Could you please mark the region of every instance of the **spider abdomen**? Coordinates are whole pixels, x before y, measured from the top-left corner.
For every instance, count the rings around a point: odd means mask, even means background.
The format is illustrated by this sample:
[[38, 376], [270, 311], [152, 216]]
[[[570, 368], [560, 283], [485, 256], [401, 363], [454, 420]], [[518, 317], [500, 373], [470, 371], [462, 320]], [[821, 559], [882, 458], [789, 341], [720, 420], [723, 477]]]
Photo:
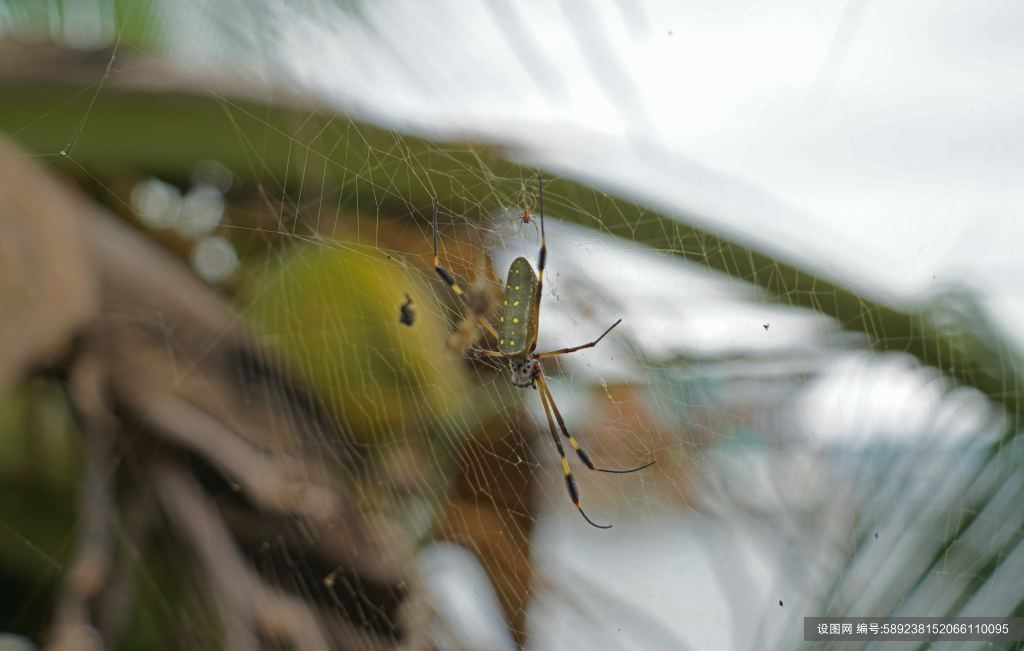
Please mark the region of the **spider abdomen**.
[[505, 285], [505, 293], [500, 307], [498, 331], [499, 332], [498, 351], [510, 355], [531, 352], [536, 338], [536, 297], [538, 278], [530, 264], [524, 257], [517, 257], [510, 266]]

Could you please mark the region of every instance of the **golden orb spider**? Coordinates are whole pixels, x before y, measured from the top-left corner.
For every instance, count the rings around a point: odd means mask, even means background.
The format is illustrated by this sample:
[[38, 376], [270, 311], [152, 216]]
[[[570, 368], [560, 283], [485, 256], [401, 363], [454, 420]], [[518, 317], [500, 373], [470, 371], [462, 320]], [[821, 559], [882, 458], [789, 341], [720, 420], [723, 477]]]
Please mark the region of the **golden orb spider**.
[[440, 278], [475, 316], [478, 323], [498, 341], [498, 351], [479, 351], [483, 357], [509, 360], [514, 384], [518, 387], [539, 389], [541, 401], [553, 440], [561, 457], [563, 471], [570, 498], [584, 519], [594, 527], [606, 529], [612, 526], [597, 524], [588, 517], [580, 505], [579, 493], [561, 441], [555, 427], [555, 422], [580, 459], [589, 469], [601, 472], [623, 474], [636, 472], [656, 464], [655, 460], [631, 469], [609, 469], [596, 466], [568, 430], [545, 380], [541, 360], [578, 351], [596, 346], [622, 319], [615, 322], [596, 339], [585, 344], [541, 353], [535, 353], [537, 340], [543, 279], [547, 255], [544, 224], [542, 179], [538, 175], [538, 193], [541, 239], [537, 274], [525, 257], [517, 257], [512, 263], [508, 272], [499, 314], [499, 326], [497, 330], [478, 312], [474, 311], [466, 294], [439, 261], [437, 227], [437, 200], [433, 205], [434, 268]]

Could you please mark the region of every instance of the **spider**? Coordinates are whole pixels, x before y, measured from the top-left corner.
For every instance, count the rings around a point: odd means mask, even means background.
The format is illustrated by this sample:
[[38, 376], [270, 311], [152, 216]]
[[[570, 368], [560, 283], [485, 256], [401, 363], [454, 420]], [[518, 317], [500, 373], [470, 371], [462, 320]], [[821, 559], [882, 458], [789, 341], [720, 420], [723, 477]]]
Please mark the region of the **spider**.
[[[545, 379], [541, 360], [571, 353], [596, 346], [622, 319], [615, 322], [596, 339], [585, 344], [536, 354], [542, 287], [547, 254], [544, 227], [542, 179], [538, 176], [538, 192], [541, 240], [538, 264], [536, 274], [526, 258], [518, 256], [512, 263], [508, 272], [499, 314], [499, 326], [497, 330], [479, 313], [475, 313], [477, 322], [498, 341], [498, 351], [479, 351], [483, 357], [508, 360], [511, 369], [513, 384], [519, 387], [539, 389], [540, 397], [552, 438], [560, 455], [567, 489], [571, 500], [584, 519], [595, 528], [608, 529], [611, 525], [597, 524], [589, 518], [582, 508], [576, 483], [569, 466], [565, 450], [555, 426], [556, 421], [561, 432], [586, 467], [599, 472], [623, 474], [640, 471], [655, 464], [655, 460], [631, 469], [609, 469], [596, 466], [568, 430]], [[433, 208], [434, 268], [439, 277], [464, 304], [473, 313], [468, 297], [449, 272], [440, 265], [438, 253], [437, 218], [438, 205], [435, 198]]]
[[537, 224], [534, 218], [534, 212], [537, 207], [537, 200], [535, 199], [529, 207], [524, 207], [517, 216], [520, 227], [523, 225], [532, 225], [536, 232], [537, 228]]

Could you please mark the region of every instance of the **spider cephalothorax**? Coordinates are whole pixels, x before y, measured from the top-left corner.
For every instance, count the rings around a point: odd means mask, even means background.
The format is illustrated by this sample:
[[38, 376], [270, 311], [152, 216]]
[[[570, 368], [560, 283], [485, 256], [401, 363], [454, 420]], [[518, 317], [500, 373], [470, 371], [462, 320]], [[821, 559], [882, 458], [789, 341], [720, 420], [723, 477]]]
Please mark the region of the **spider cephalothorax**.
[[539, 361], [531, 357], [525, 357], [513, 358], [510, 362], [513, 378], [513, 384], [519, 387], [526, 388], [532, 387], [536, 389], [536, 380], [541, 372], [541, 366]]
[[437, 201], [434, 202], [433, 222], [434, 240], [434, 269], [441, 279], [460, 299], [469, 311], [465, 324], [472, 318], [497, 340], [497, 351], [478, 351], [482, 357], [508, 360], [511, 366], [513, 383], [522, 388], [534, 387], [539, 390], [541, 401], [552, 437], [561, 458], [565, 481], [570, 498], [583, 517], [595, 527], [608, 528], [612, 525], [599, 525], [590, 520], [580, 505], [578, 490], [567, 460], [564, 447], [556, 429], [555, 420], [563, 437], [567, 440], [582, 462], [591, 470], [614, 473], [629, 473], [644, 469], [656, 463], [651, 461], [639, 467], [622, 470], [608, 469], [596, 466], [569, 432], [547, 384], [540, 360], [571, 353], [596, 346], [621, 320], [616, 321], [596, 339], [585, 344], [535, 354], [539, 324], [540, 306], [547, 255], [544, 225], [542, 184], [538, 177], [538, 193], [541, 243], [536, 273], [526, 258], [518, 257], [510, 265], [499, 310], [499, 321], [497, 329], [484, 318], [484, 310], [479, 308], [445, 268], [440, 265], [437, 236]]

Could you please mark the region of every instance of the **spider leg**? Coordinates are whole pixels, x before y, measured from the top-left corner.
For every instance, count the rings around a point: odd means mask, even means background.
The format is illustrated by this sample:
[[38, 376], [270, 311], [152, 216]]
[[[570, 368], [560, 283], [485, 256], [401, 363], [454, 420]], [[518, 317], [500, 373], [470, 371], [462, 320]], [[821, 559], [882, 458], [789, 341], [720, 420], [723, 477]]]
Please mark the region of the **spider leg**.
[[[578, 490], [573, 476], [571, 472], [563, 446], [556, 430], [548, 404], [548, 400], [544, 391], [542, 390], [540, 395], [552, 438], [557, 448], [560, 455], [566, 483], [570, 498], [582, 516], [588, 523], [597, 528], [604, 529], [609, 529], [613, 525], [605, 525], [597, 524], [588, 517], [581, 507]], [[541, 380], [542, 385], [543, 387], [543, 378]]]
[[543, 197], [542, 178], [539, 174], [537, 178], [538, 184], [538, 194], [539, 206], [541, 243], [538, 262], [538, 281], [534, 301], [532, 332], [534, 333], [534, 340], [530, 348], [530, 353], [535, 349], [537, 341], [536, 334], [539, 330], [540, 309], [542, 292], [544, 271], [546, 267], [547, 251], [544, 224]]
[[553, 396], [543, 375], [539, 375], [538, 380], [540, 384], [542, 396], [546, 394], [552, 410], [563, 435], [567, 438], [569, 442], [581, 460], [589, 469], [601, 472], [620, 474], [626, 474], [639, 471], [647, 468], [655, 464], [657, 460], [653, 460], [647, 463], [637, 467], [629, 469], [609, 469], [596, 466], [574, 438], [568, 431], [563, 418], [555, 403]]
[[596, 339], [588, 343], [573, 347], [560, 349], [543, 353], [534, 354], [535, 359], [543, 359], [574, 352], [584, 349], [594, 347], [613, 329], [623, 320], [621, 318], [614, 323]]
[[511, 355], [497, 351], [493, 351], [483, 350], [484, 351], [479, 351], [479, 355], [486, 358], [506, 358]]
[[499, 336], [496, 330], [479, 314], [474, 311], [464, 291], [458, 284], [450, 273], [445, 268], [440, 265], [438, 250], [437, 221], [437, 214], [438, 204], [436, 198], [433, 203], [433, 211], [432, 215], [433, 227], [433, 236], [434, 252], [433, 263], [435, 271], [442, 280], [462, 302], [465, 306], [475, 317], [479, 324], [489, 332], [495, 339]]

